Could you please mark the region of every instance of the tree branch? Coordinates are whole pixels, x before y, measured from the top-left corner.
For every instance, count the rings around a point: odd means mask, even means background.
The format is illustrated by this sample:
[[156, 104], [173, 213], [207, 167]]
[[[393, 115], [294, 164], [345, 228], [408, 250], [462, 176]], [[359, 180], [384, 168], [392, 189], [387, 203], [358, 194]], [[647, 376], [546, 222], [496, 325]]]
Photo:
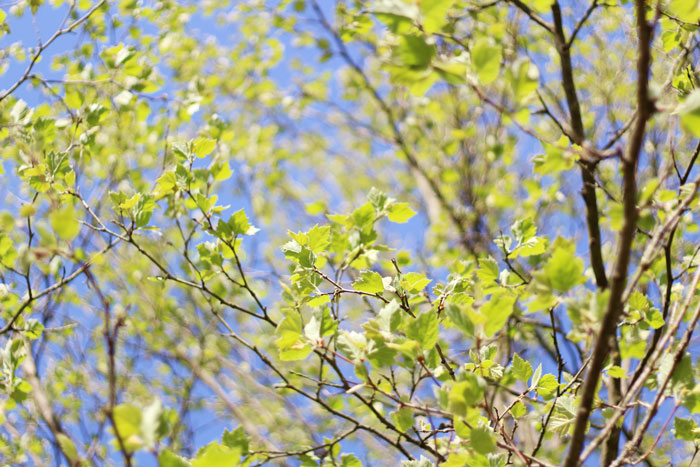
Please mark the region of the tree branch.
[[[564, 33], [560, 5], [556, 1], [552, 6], [554, 21], [553, 35], [556, 48], [560, 58], [562, 78], [562, 82], [570, 115], [570, 124], [572, 132], [572, 142], [581, 146], [585, 147], [585, 135], [579, 100], [577, 94], [569, 45]], [[594, 177], [595, 161], [581, 160], [582, 187], [581, 194], [584, 200], [589, 242], [590, 261], [598, 287], [602, 289], [607, 288], [608, 284], [601, 248], [601, 237], [597, 199], [595, 191], [596, 182]]]
[[650, 43], [652, 36], [652, 27], [646, 19], [646, 0], [636, 0], [635, 5], [638, 39], [637, 76], [637, 98], [639, 111], [627, 151], [621, 162], [623, 166], [623, 195], [624, 221], [617, 240], [617, 256], [612, 277], [609, 300], [592, 357], [591, 365], [583, 386], [581, 401], [575, 421], [569, 450], [563, 467], [576, 467], [579, 463], [579, 454], [582, 450], [587, 426], [601, 372], [609, 351], [611, 339], [615, 336], [619, 317], [623, 307], [622, 297], [625, 290], [630, 255], [635, 233], [638, 214], [636, 206], [636, 170], [645, 134], [647, 122], [653, 113], [654, 108], [648, 94], [649, 72], [651, 61]]
[[[0, 102], [11, 94], [22, 84], [28, 79], [34, 66], [38, 62], [41, 55], [46, 48], [50, 45], [59, 37], [72, 31], [85, 21], [97, 10], [105, 4], [106, 0], [101, 0], [87, 11], [83, 16], [64, 28], [62, 26], [43, 44], [39, 46], [26, 69], [22, 77], [17, 81], [7, 90], [0, 94]], [[74, 6], [71, 6], [67, 15], [66, 18], [72, 13]]]
[[52, 407], [50, 398], [39, 379], [35, 360], [31, 350], [31, 347], [27, 342], [26, 347], [26, 356], [23, 362], [23, 367], [27, 381], [32, 387], [32, 395], [34, 403], [41, 417], [47, 424], [56, 441], [57, 446], [66, 459], [71, 467], [76, 467], [80, 465], [80, 460], [75, 458], [66, 452], [66, 443], [61, 441], [60, 437], [65, 437], [73, 443], [73, 438], [66, 433]]

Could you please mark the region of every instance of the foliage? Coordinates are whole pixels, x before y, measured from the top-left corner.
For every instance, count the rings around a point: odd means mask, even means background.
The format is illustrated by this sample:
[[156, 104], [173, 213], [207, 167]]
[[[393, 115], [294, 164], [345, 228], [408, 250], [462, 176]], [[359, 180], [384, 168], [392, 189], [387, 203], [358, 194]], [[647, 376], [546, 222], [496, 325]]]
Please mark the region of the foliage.
[[695, 329], [700, 318], [698, 247], [700, 96], [698, 76], [700, 5], [696, 0], [563, 2], [547, 0], [303, 0], [189, 1], [22, 0], [0, 6], [1, 41], [0, 136], [4, 205], [0, 214], [0, 459], [4, 465], [146, 465], [207, 467], [281, 465], [358, 467], [364, 465], [445, 466], [691, 465], [700, 448], [700, 392]]

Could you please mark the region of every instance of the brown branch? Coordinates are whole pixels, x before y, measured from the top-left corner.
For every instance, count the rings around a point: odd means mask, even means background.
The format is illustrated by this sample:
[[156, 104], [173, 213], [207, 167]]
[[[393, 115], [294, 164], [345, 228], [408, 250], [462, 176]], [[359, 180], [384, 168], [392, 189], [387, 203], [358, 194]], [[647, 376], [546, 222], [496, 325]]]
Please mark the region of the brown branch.
[[64, 436], [73, 442], [73, 438], [65, 431], [55, 413], [51, 404], [51, 399], [45, 390], [39, 379], [35, 360], [31, 350], [31, 346], [26, 342], [26, 356], [23, 362], [23, 368], [27, 382], [32, 386], [32, 398], [41, 418], [45, 421], [56, 441], [57, 446], [66, 459], [71, 467], [76, 467], [81, 465], [80, 459], [74, 459], [67, 453], [65, 444], [60, 441], [60, 437]]
[[[17, 81], [7, 90], [0, 94], [0, 102], [11, 94], [22, 84], [28, 79], [34, 66], [38, 61], [45, 49], [55, 41], [59, 37], [72, 31], [85, 21], [97, 10], [105, 4], [106, 0], [101, 0], [91, 8], [81, 17], [63, 29], [63, 25], [44, 43], [40, 45], [35, 53], [21, 78]], [[71, 6], [67, 15], [66, 18], [73, 12], [74, 6]]]
[[403, 154], [411, 170], [417, 178], [429, 187], [430, 192], [447, 214], [459, 233], [459, 241], [472, 255], [477, 256], [477, 246], [472, 239], [468, 228], [465, 224], [462, 216], [449, 201], [443, 192], [438, 181], [436, 181], [420, 163], [418, 158], [411, 149], [400, 129], [399, 124], [390, 106], [372, 83], [367, 74], [350, 54], [340, 35], [328, 21], [316, 0], [312, 1], [312, 7], [319, 21], [323, 27], [331, 36], [342, 58], [361, 78], [365, 88], [384, 114], [390, 126], [394, 142]]
[[567, 43], [567, 47], [570, 48], [575, 40], [579, 32], [595, 9], [599, 6], [598, 0], [593, 0], [591, 4], [583, 16], [576, 25]]
[[[22, 314], [33, 302], [58, 290], [72, 281], [79, 276], [87, 271], [92, 264], [92, 261], [87, 261], [72, 273], [68, 276], [39, 292], [38, 293], [30, 294], [27, 299], [18, 309], [15, 313], [5, 324], [0, 330], [0, 335], [4, 334], [13, 329], [14, 324]], [[115, 241], [110, 243], [104, 248], [92, 257], [94, 258], [99, 256], [110, 250], [120, 240], [118, 239]]]
[[517, 7], [531, 19], [550, 33], [554, 33], [554, 26], [540, 16], [527, 5], [523, 2], [519, 0], [507, 0], [511, 3]]
[[268, 449], [273, 450], [277, 449], [271, 439], [267, 439], [259, 433], [258, 428], [251, 421], [237, 406], [235, 402], [212, 374], [193, 359], [190, 359], [176, 349], [176, 359], [185, 365], [190, 367], [193, 373], [209, 387], [219, 398], [238, 421], [248, 435], [250, 436], [260, 444]]
[[356, 425], [343, 433], [324, 443], [310, 448], [294, 451], [266, 451], [264, 450], [251, 452], [251, 454], [260, 454], [265, 456], [267, 459], [255, 465], [254, 467], [260, 467], [272, 459], [287, 457], [294, 457], [299, 456], [313, 452], [316, 453], [327, 451], [327, 449], [333, 446], [354, 433], [358, 430], [358, 426]]
[[[561, 382], [564, 365], [564, 362], [560, 352], [557, 337], [557, 330], [555, 322], [554, 311], [554, 307], [550, 307], [549, 312], [552, 329], [552, 337], [556, 354], [556, 360], [558, 372], [556, 395], [548, 412], [543, 418], [542, 425], [536, 445], [531, 454], [533, 456], [535, 456], [541, 447], [550, 421], [559, 399], [563, 393], [561, 390]], [[570, 384], [578, 379], [575, 377]]]
[[103, 308], [104, 324], [104, 331], [103, 331], [107, 356], [109, 398], [108, 404], [104, 411], [111, 425], [126, 467], [131, 467], [132, 463], [132, 453], [127, 449], [125, 441], [122, 435], [119, 431], [114, 414], [114, 410], [117, 404], [117, 381], [116, 358], [116, 346], [118, 337], [119, 329], [123, 324], [122, 318], [118, 318], [112, 326], [111, 303], [103, 293], [98, 283], [90, 271], [86, 269], [86, 277], [89, 284], [93, 288], [99, 299]]
[[652, 27], [646, 19], [646, 1], [636, 0], [635, 7], [638, 37], [637, 78], [637, 99], [639, 111], [625, 157], [622, 157], [624, 221], [617, 240], [617, 256], [612, 277], [609, 300], [593, 353], [590, 368], [585, 380], [568, 453], [563, 467], [576, 467], [579, 463], [579, 454], [582, 450], [587, 426], [601, 373], [609, 351], [611, 339], [615, 336], [618, 321], [623, 305], [622, 299], [625, 289], [628, 268], [638, 215], [636, 204], [636, 176], [637, 164], [644, 139], [647, 122], [653, 113], [654, 109], [648, 95], [649, 73], [651, 58], [650, 44], [652, 36]]
[[[564, 33], [561, 12], [558, 2], [553, 2], [552, 9], [554, 24], [553, 35], [556, 48], [560, 58], [562, 81], [570, 116], [570, 124], [572, 131], [573, 143], [586, 147], [585, 135], [580, 105], [575, 84], [569, 44]], [[581, 194], [584, 200], [589, 242], [590, 261], [598, 287], [604, 290], [608, 285], [601, 247], [601, 237], [597, 199], [595, 191], [596, 181], [594, 175], [595, 161], [581, 160], [582, 187]]]
[[[687, 348], [700, 316], [700, 305], [696, 307], [679, 345], [673, 354], [673, 362], [669, 370], [657, 389], [657, 393], [642, 423], [637, 427], [633, 439], [628, 442], [620, 456], [610, 466], [617, 467], [623, 464], [632, 450], [638, 448], [646, 431], [657, 412], [661, 403], [667, 396], [665, 390], [673, 375], [675, 370], [685, 354]], [[690, 290], [689, 295], [694, 295], [694, 290]]]
[[[597, 446], [602, 443], [619, 420], [624, 415], [624, 410], [628, 405], [643, 388], [647, 379], [655, 368], [656, 363], [666, 351], [666, 347], [671, 348], [676, 334], [693, 301], [695, 295], [694, 292], [700, 283], [700, 268], [697, 268], [688, 288], [690, 292], [686, 294], [685, 300], [679, 309], [674, 312], [673, 316], [664, 333], [647, 364], [637, 381], [630, 385], [625, 394], [624, 398], [607, 421], [605, 426], [598, 435], [586, 448], [580, 459], [582, 462], [590, 456]], [[693, 315], [700, 313], [700, 305], [697, 305], [693, 312]], [[693, 317], [690, 322], [693, 322]]]
[[682, 185], [686, 183], [694, 166], [697, 159], [700, 154], [700, 142], [698, 142], [690, 161], [683, 175], [680, 179], [680, 184]]

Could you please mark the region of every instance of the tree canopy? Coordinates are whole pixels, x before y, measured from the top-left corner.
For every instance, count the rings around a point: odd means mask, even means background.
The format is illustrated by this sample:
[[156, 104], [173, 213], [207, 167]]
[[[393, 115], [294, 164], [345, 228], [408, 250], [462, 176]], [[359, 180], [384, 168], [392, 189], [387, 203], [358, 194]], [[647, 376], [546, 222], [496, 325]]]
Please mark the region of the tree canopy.
[[97, 0], [17, 0], [0, 5], [0, 184], [0, 462], [4, 465], [159, 465], [165, 467], [304, 466], [381, 467], [693, 465], [700, 447], [699, 281], [700, 93], [700, 3], [696, 0]]

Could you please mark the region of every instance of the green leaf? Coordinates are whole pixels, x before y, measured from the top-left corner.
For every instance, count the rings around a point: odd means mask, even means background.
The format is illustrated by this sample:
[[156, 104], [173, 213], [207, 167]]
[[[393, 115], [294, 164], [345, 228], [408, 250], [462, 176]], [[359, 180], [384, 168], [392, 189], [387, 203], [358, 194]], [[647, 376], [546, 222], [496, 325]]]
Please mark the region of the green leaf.
[[646, 321], [652, 329], [658, 329], [662, 327], [665, 323], [662, 313], [656, 308], [652, 308], [647, 311], [646, 316]]
[[460, 438], [465, 439], [469, 439], [470, 435], [471, 429], [464, 420], [460, 417], [454, 417], [454, 428], [455, 432]]
[[635, 289], [630, 296], [627, 303], [632, 310], [639, 311], [645, 311], [649, 308], [650, 304], [649, 300], [645, 295]]
[[421, 11], [423, 30], [428, 34], [440, 31], [444, 25], [448, 22], [447, 12], [455, 2], [455, 0], [421, 0], [419, 3], [420, 13]]
[[517, 245], [510, 254], [514, 257], [520, 256], [524, 257], [542, 254], [546, 251], [547, 244], [547, 240], [536, 236], [537, 228], [531, 217], [527, 217], [518, 220], [512, 225], [511, 229], [515, 238]]
[[573, 429], [573, 425], [576, 418], [577, 413], [576, 398], [572, 395], [563, 395], [553, 402], [554, 405], [550, 422], [550, 426], [553, 432], [554, 432], [561, 436], [566, 436]]
[[473, 457], [468, 453], [464, 452], [456, 452], [450, 454], [446, 462], [442, 463], [440, 467], [460, 467], [471, 466], [471, 462]]
[[526, 407], [522, 402], [518, 401], [513, 406], [510, 411], [511, 416], [516, 419], [521, 417], [527, 413], [527, 409]]
[[156, 181], [156, 187], [153, 192], [153, 193], [156, 198], [160, 198], [169, 194], [174, 191], [177, 183], [177, 179], [174, 171], [170, 170], [163, 173]]
[[26, 102], [19, 98], [15, 103], [10, 111], [10, 116], [15, 123], [24, 124], [28, 123], [28, 120], [32, 117], [33, 110], [28, 108]]
[[568, 143], [567, 137], [563, 137], [555, 144], [542, 143], [546, 153], [538, 155], [534, 159], [534, 172], [543, 175], [552, 174], [571, 169], [576, 161], [576, 156], [571, 152], [566, 150]]
[[70, 241], [74, 239], [80, 232], [80, 224], [77, 217], [77, 214], [72, 204], [65, 203], [60, 209], [52, 210], [49, 216], [49, 221], [57, 236], [63, 240]]
[[243, 208], [239, 210], [235, 212], [231, 217], [228, 222], [229, 227], [234, 235], [253, 235], [260, 230], [251, 225]]
[[36, 319], [28, 319], [25, 323], [24, 329], [22, 331], [23, 335], [30, 340], [34, 340], [40, 338], [45, 327]]
[[671, 0], [669, 3], [667, 8], [671, 15], [687, 23], [697, 24], [700, 19], [700, 2], [697, 0]]
[[488, 427], [482, 426], [472, 428], [470, 438], [470, 445], [473, 449], [482, 454], [487, 454], [493, 452], [496, 446], [493, 432]]
[[223, 163], [219, 163], [213, 166], [210, 172], [211, 172], [212, 176], [214, 180], [219, 181], [227, 180], [233, 173], [228, 162], [224, 161]]
[[527, 257], [536, 255], [540, 255], [546, 252], [547, 245], [547, 241], [540, 237], [533, 237], [517, 246], [512, 253], [513, 257], [521, 256], [522, 257]]
[[692, 360], [689, 353], [685, 353], [674, 369], [671, 380], [675, 389], [691, 389], [694, 385], [694, 376]]
[[398, 57], [404, 65], [412, 69], [423, 69], [427, 68], [436, 52], [435, 46], [427, 44], [425, 40], [422, 36], [408, 35], [403, 35], [400, 40], [399, 45], [396, 51]]
[[493, 282], [498, 280], [500, 273], [499, 268], [496, 262], [493, 258], [489, 257], [480, 259], [479, 264], [479, 268], [476, 273], [479, 278], [482, 282], [488, 283]]
[[167, 449], [161, 449], [158, 455], [158, 463], [159, 467], [192, 467], [189, 461]]
[[326, 307], [315, 311], [314, 314], [304, 328], [304, 332], [307, 338], [314, 342], [315, 342], [324, 337], [335, 334], [338, 324], [331, 315], [330, 310]]
[[340, 467], [362, 467], [362, 465], [361, 461], [351, 454], [342, 454]]
[[700, 438], [700, 429], [697, 423], [692, 419], [684, 419], [679, 417], [675, 417], [674, 424], [674, 430], [676, 438], [688, 441], [694, 441]]
[[540, 363], [535, 370], [535, 371], [532, 375], [532, 379], [530, 382], [530, 387], [532, 388], [536, 388], [539, 383], [540, 385], [540, 379], [542, 379], [542, 364]]
[[545, 374], [538, 380], [536, 392], [540, 395], [545, 399], [549, 399], [555, 395], [555, 392], [559, 384], [556, 377], [552, 374]]
[[366, 270], [368, 271], [362, 271], [359, 278], [353, 283], [353, 288], [358, 291], [374, 294], [378, 294], [384, 292], [384, 284], [381, 276], [377, 272]]
[[370, 201], [361, 207], [355, 210], [352, 215], [353, 224], [357, 227], [362, 231], [367, 233], [372, 229], [376, 216], [375, 208], [373, 206]]
[[36, 215], [36, 207], [34, 204], [28, 203], [24, 204], [20, 207], [19, 212], [20, 217], [25, 217], [23, 218], [34, 216], [35, 213]]
[[552, 415], [550, 421], [550, 427], [552, 431], [560, 436], [566, 436], [573, 427], [574, 417], [568, 417], [563, 415], [558, 411]]
[[529, 0], [525, 3], [532, 7], [532, 9], [539, 13], [548, 13], [551, 9], [551, 5], [553, 4], [553, 0]]
[[338, 349], [339, 350], [350, 359], [354, 361], [358, 361], [364, 357], [368, 343], [367, 339], [364, 335], [354, 331], [340, 331], [336, 344]]
[[125, 441], [128, 449], [132, 451], [141, 447], [140, 431], [142, 419], [142, 409], [128, 404], [119, 404], [114, 408], [113, 413], [115, 423], [117, 431], [121, 439]]
[[192, 467], [238, 467], [240, 462], [240, 455], [237, 449], [232, 449], [226, 446], [223, 446], [217, 442], [213, 442], [198, 451], [196, 458], [191, 463]]
[[415, 319], [410, 321], [406, 329], [406, 334], [408, 338], [417, 341], [423, 350], [430, 350], [436, 345], [439, 335], [439, 325], [437, 315], [434, 311], [430, 310], [422, 313]]
[[533, 95], [539, 86], [539, 71], [537, 67], [527, 59], [525, 58], [515, 62], [512, 66], [511, 72], [509, 74], [510, 81], [516, 98], [519, 103], [527, 100], [527, 98]]
[[399, 303], [398, 303], [397, 299], [394, 299], [384, 306], [382, 308], [379, 312], [376, 320], [381, 330], [387, 333], [392, 333], [397, 331], [402, 322], [402, 316]]
[[280, 359], [283, 361], [303, 360], [311, 353], [313, 349], [304, 338], [302, 335], [302, 323], [300, 315], [293, 311], [288, 311], [283, 319], [278, 325], [275, 333], [278, 337], [275, 343], [280, 351]]
[[532, 365], [527, 361], [523, 359], [516, 353], [513, 356], [513, 374], [519, 381], [526, 382], [529, 380], [533, 373]]
[[282, 246], [282, 250], [286, 257], [293, 261], [297, 262], [301, 266], [305, 268], [312, 268], [316, 262], [316, 257], [312, 251], [306, 247], [301, 245], [297, 241], [293, 240]]
[[387, 26], [392, 33], [401, 34], [410, 30], [413, 26], [414, 21], [419, 17], [419, 9], [414, 3], [401, 0], [377, 0], [371, 3], [370, 11], [383, 23]]
[[139, 197], [135, 206], [131, 210], [132, 218], [133, 216], [135, 226], [139, 228], [145, 227], [149, 222], [156, 206], [154, 198], [151, 194], [145, 194]]
[[307, 303], [308, 306], [313, 307], [317, 307], [321, 306], [330, 302], [330, 296], [328, 295], [320, 295], [315, 297], [314, 297], [310, 300]]
[[501, 55], [501, 49], [493, 44], [488, 38], [479, 38], [472, 47], [471, 54], [471, 62], [480, 80], [484, 84], [491, 84], [498, 76], [500, 67]]
[[486, 321], [484, 325], [484, 333], [488, 339], [501, 330], [512, 313], [516, 298], [510, 292], [503, 290], [499, 290], [491, 296], [491, 298], [481, 307], [480, 314], [485, 317]]
[[408, 358], [413, 360], [413, 359], [417, 358], [421, 350], [420, 345], [417, 341], [410, 339], [401, 338], [397, 338], [392, 341], [386, 343], [386, 347], [393, 350], [397, 351], [401, 353]]
[[537, 227], [533, 221], [531, 217], [525, 217], [514, 222], [511, 228], [514, 236], [518, 243], [522, 243], [527, 241], [535, 236], [537, 231]]
[[411, 209], [407, 203], [394, 203], [389, 210], [388, 217], [390, 221], [397, 223], [405, 223], [417, 213]]
[[620, 366], [614, 365], [607, 369], [607, 375], [613, 378], [623, 379], [628, 377], [627, 376], [626, 371], [622, 368]]
[[585, 283], [585, 276], [583, 276], [584, 266], [583, 260], [576, 257], [573, 243], [569, 243], [559, 237], [554, 246], [554, 251], [544, 267], [544, 271], [549, 282], [552, 288], [561, 292], [566, 292], [573, 287]]
[[424, 274], [414, 272], [410, 272], [401, 276], [401, 286], [407, 290], [412, 293], [420, 293], [432, 281], [426, 278]]
[[473, 373], [464, 373], [464, 380], [453, 383], [448, 395], [448, 410], [454, 414], [461, 417], [465, 416], [468, 408], [476, 405], [482, 402], [485, 385], [485, 381], [481, 378]]
[[384, 210], [390, 200], [389, 199], [385, 192], [380, 190], [375, 187], [372, 187], [369, 192], [367, 196], [368, 199], [377, 212], [380, 212]]
[[330, 226], [324, 226], [320, 227], [316, 224], [312, 229], [308, 231], [307, 235], [308, 239], [308, 246], [311, 251], [315, 253], [319, 253], [324, 251], [330, 244]]
[[241, 426], [230, 432], [226, 430], [222, 436], [222, 444], [227, 447], [239, 451], [241, 455], [247, 455], [249, 448], [249, 442], [247, 437]]
[[192, 140], [192, 152], [199, 158], [205, 157], [211, 153], [214, 149], [216, 145], [216, 141], [208, 138], [200, 137]]
[[391, 418], [394, 423], [398, 429], [402, 432], [406, 432], [412, 428], [414, 424], [414, 417], [413, 410], [408, 407], [402, 407], [400, 410], [396, 411], [391, 414]]

